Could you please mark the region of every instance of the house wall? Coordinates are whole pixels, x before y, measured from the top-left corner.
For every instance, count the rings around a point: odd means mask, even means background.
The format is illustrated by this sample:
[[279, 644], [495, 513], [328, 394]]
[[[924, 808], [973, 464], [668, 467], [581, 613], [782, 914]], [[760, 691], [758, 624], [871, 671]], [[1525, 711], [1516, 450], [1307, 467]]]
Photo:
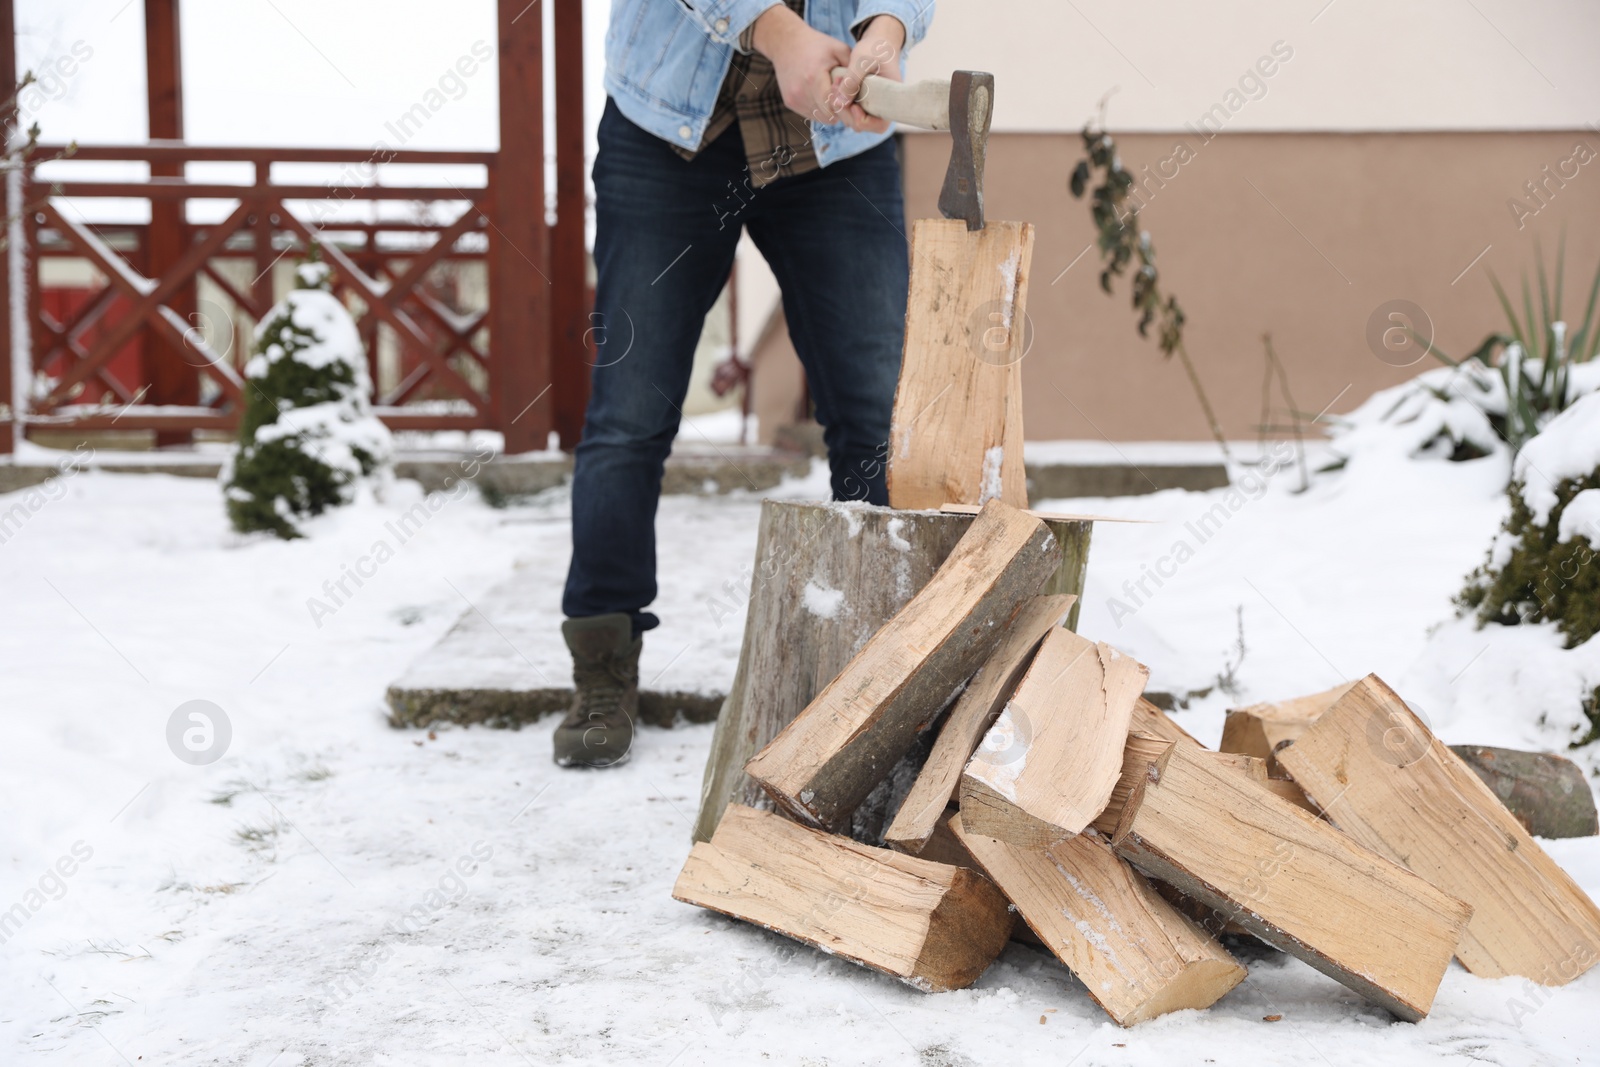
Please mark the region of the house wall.
[[[1600, 96], [1600, 65], [1594, 62], [1595, 42], [1600, 41], [1600, 6], [1589, 0], [1404, 0], [1145, 0], [1137, 4], [1108, 0], [939, 0], [928, 37], [909, 55], [910, 78], [946, 77], [952, 69], [987, 70], [996, 75], [995, 129], [1005, 132], [1066, 132], [1079, 129], [1107, 97], [1107, 121], [1114, 130], [1151, 132], [1179, 130], [1239, 88], [1246, 102], [1232, 111], [1228, 128], [1242, 131], [1512, 130], [1585, 128], [1596, 122], [1594, 103]], [[1269, 73], [1239, 84], [1266, 57]]]
[[[1229, 130], [1207, 141], [1190, 133], [1131, 133], [1117, 137], [1123, 163], [1142, 179], [1146, 203], [1140, 219], [1153, 238], [1163, 282], [1188, 313], [1187, 344], [1229, 437], [1253, 437], [1260, 417], [1264, 362], [1261, 336], [1269, 331], [1288, 372], [1296, 406], [1307, 413], [1348, 411], [1368, 395], [1436, 364], [1417, 349], [1380, 358], [1368, 339], [1370, 324], [1390, 300], [1409, 300], [1423, 309], [1439, 348], [1461, 356], [1504, 322], [1486, 275], [1491, 270], [1513, 288], [1535, 265], [1534, 241], [1541, 240], [1548, 263], [1566, 232], [1569, 317], [1579, 317], [1600, 260], [1600, 138], [1593, 130], [1494, 132], [1236, 132]], [[1110, 297], [1101, 291], [1087, 203], [1070, 197], [1065, 180], [1083, 151], [1077, 133], [994, 133], [989, 140], [986, 185], [988, 217], [1031, 221], [1037, 229], [1027, 312], [1035, 337], [1024, 363], [1028, 438], [1202, 439], [1208, 431], [1183, 369], [1137, 335], [1125, 277]], [[906, 133], [904, 140], [908, 217], [933, 217], [950, 144], [944, 134]], [[1528, 182], [1540, 183], [1541, 201], [1528, 193]]]

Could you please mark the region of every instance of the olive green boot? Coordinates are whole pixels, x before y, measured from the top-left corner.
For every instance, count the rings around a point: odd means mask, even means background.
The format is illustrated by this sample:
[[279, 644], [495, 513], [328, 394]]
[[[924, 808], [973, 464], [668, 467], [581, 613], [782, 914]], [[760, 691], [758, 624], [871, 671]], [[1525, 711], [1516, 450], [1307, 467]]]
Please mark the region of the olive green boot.
[[563, 767], [612, 767], [625, 761], [631, 749], [638, 703], [638, 663], [643, 640], [633, 635], [631, 618], [626, 612], [565, 620], [561, 630], [573, 657], [575, 698], [571, 709], [554, 733], [554, 760]]

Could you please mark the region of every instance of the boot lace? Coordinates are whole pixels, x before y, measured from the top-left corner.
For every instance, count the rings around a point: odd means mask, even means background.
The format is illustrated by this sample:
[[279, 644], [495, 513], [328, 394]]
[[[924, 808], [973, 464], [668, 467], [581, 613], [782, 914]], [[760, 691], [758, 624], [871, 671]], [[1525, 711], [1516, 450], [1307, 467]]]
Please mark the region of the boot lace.
[[575, 673], [575, 681], [583, 696], [582, 712], [585, 719], [611, 719], [623, 714], [623, 698], [627, 688], [628, 680], [621, 665], [613, 661], [602, 666], [589, 667]]

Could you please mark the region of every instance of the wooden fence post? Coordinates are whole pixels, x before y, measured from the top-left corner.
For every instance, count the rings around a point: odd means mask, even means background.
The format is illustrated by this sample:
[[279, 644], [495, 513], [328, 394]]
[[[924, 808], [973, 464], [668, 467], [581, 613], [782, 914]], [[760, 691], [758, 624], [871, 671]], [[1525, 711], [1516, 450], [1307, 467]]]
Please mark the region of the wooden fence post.
[[[148, 139], [182, 141], [184, 134], [181, 59], [181, 20], [179, 0], [144, 0], [147, 83]], [[198, 357], [189, 358], [183, 348], [147, 329], [143, 334], [144, 375], [149, 386], [148, 403], [164, 405], [194, 405], [199, 403]], [[185, 254], [190, 243], [184, 200], [151, 200], [151, 218], [146, 234], [144, 275], [159, 281]], [[188, 323], [198, 310], [197, 286], [191, 280], [166, 302]], [[183, 163], [150, 163], [151, 178], [176, 178], [184, 176]], [[157, 446], [189, 443], [193, 433], [185, 430], [157, 430]]]
[[[18, 414], [14, 407], [13, 389], [12, 310], [13, 289], [9, 254], [0, 263], [0, 455], [13, 453]], [[0, 0], [0, 86], [6, 87], [9, 96], [17, 84], [14, 7], [13, 0]], [[17, 105], [14, 99], [0, 116], [0, 129], [12, 129], [16, 126]], [[5, 214], [8, 219], [11, 207], [8, 182], [6, 190], [0, 191], [0, 199], [8, 206]], [[10, 233], [8, 225], [6, 248], [9, 253]]]
[[544, 219], [544, 118], [541, 9], [522, 0], [498, 0], [499, 76], [499, 149], [491, 178], [493, 189], [489, 258], [491, 321], [491, 375], [495, 376], [493, 421], [504, 434], [506, 455], [544, 449], [553, 424], [553, 402], [543, 393], [551, 388], [551, 336], [552, 284], [550, 278], [549, 237]]

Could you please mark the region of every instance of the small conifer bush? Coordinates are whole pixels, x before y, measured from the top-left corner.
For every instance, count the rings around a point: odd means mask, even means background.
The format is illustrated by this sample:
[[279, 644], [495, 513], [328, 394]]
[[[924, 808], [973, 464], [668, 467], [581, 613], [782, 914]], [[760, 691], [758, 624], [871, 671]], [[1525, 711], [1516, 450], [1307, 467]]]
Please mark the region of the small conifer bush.
[[1479, 623], [1555, 622], [1570, 649], [1600, 634], [1600, 394], [1590, 392], [1549, 424], [1518, 453], [1509, 492], [1511, 510], [1483, 565], [1471, 575], [1458, 601], [1463, 609], [1475, 612]]
[[245, 402], [238, 445], [221, 474], [229, 519], [239, 532], [270, 531], [285, 540], [303, 536], [299, 521], [354, 499], [364, 479], [381, 485], [391, 477], [392, 438], [370, 408], [371, 387], [362, 342], [352, 317], [331, 289], [328, 270], [314, 245], [309, 259], [296, 267], [296, 286], [256, 327], [253, 353], [244, 370]]

